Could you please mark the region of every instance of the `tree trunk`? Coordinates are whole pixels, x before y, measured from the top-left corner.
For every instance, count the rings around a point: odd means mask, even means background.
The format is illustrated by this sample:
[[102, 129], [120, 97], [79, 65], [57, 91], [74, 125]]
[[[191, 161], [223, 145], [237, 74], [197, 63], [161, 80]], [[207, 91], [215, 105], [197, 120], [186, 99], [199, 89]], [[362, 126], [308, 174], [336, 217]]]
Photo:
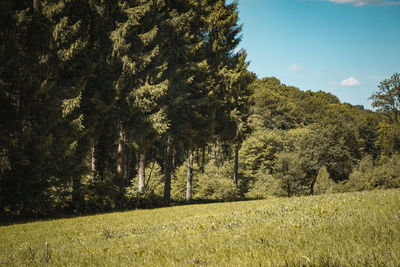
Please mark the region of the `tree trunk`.
[[199, 150], [197, 147], [196, 152], [196, 161], [198, 167], [200, 163], [200, 161]]
[[185, 155], [184, 144], [182, 141], [181, 150], [181, 158], [182, 156], [181, 160], [181, 164], [183, 165], [185, 160]]
[[126, 179], [126, 154], [125, 137], [125, 133], [122, 128], [122, 126], [121, 125], [119, 134], [118, 153], [118, 160], [117, 171], [120, 181], [122, 185], [125, 185]]
[[96, 181], [97, 181], [102, 179], [103, 169], [100, 167], [104, 166], [102, 165], [100, 153], [101, 149], [100, 150], [99, 144], [95, 144], [92, 149], [91, 170], [92, 168], [92, 178]]
[[314, 195], [314, 186], [316, 182], [316, 177], [318, 175], [316, 175], [312, 177], [315, 177], [311, 182], [310, 189], [310, 195]]
[[94, 145], [91, 149], [91, 171], [94, 173], [96, 170], [96, 160], [95, 153], [95, 149]]
[[211, 160], [212, 148], [209, 144], [208, 149], [208, 162], [209, 164]]
[[139, 174], [138, 189], [141, 194], [144, 192], [145, 188], [145, 162], [146, 158], [144, 153], [141, 153], [139, 156], [139, 171], [138, 169]]
[[136, 164], [136, 157], [134, 149], [127, 147], [127, 156], [128, 154], [127, 161], [127, 177], [126, 186], [131, 186], [131, 182], [130, 178], [135, 177], [136, 167], [135, 162]]
[[171, 178], [172, 166], [173, 146], [173, 139], [171, 135], [168, 135], [167, 144], [166, 158], [165, 165], [164, 184], [164, 200], [169, 201], [170, 201], [171, 195]]
[[240, 145], [235, 145], [235, 150], [234, 167], [234, 175], [233, 180], [236, 185], [238, 184], [238, 169], [239, 157], [239, 153]]
[[118, 180], [116, 181], [116, 185], [118, 189], [118, 194], [115, 203], [118, 208], [121, 208], [124, 195], [126, 180], [127, 182], [126, 167], [126, 150], [125, 137], [125, 133], [122, 127], [122, 125], [120, 125], [119, 137], [118, 144], [118, 159], [117, 170]]
[[81, 210], [81, 207], [84, 201], [82, 190], [81, 178], [78, 174], [77, 176], [74, 176], [72, 180], [72, 200], [73, 212], [75, 213]]
[[202, 170], [204, 170], [205, 160], [205, 147], [203, 147], [202, 150], [202, 162], [201, 166]]
[[176, 151], [175, 145], [173, 148], [172, 157], [172, 169], [176, 169], [175, 168], [177, 164], [176, 163], [177, 161], [176, 157], [178, 153]]
[[188, 149], [188, 164], [187, 177], [186, 196], [186, 201], [189, 202], [191, 201], [192, 197], [192, 180], [193, 170], [192, 172], [193, 164], [193, 156], [192, 149]]
[[219, 166], [218, 165], [218, 161], [217, 158], [218, 160], [217, 155], [217, 145], [218, 144], [214, 143], [214, 151], [215, 165]]

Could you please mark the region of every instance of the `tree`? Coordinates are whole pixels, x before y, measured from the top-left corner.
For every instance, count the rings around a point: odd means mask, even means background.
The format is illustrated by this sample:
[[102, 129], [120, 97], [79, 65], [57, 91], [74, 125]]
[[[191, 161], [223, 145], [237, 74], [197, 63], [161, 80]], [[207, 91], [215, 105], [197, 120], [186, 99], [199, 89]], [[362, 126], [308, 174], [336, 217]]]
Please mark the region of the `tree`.
[[273, 176], [277, 178], [279, 182], [280, 187], [284, 195], [285, 196], [290, 197], [294, 195], [301, 195], [307, 192], [308, 186], [308, 180], [305, 174], [299, 161], [299, 154], [291, 152], [281, 152], [277, 154], [277, 159], [273, 169]]
[[122, 10], [123, 20], [110, 35], [113, 42], [113, 57], [119, 66], [120, 72], [115, 85], [117, 102], [118, 116], [120, 127], [120, 139], [119, 144], [120, 150], [120, 181], [127, 181], [126, 172], [124, 172], [126, 147], [129, 142], [134, 144], [139, 153], [139, 192], [143, 193], [145, 189], [145, 170], [146, 154], [155, 141], [165, 132], [167, 128], [163, 102], [169, 83], [164, 74], [167, 66], [162, 45], [162, 35], [160, 31], [163, 22], [162, 17], [165, 6], [164, 1], [156, 1], [125, 1]]
[[[171, 176], [173, 169], [173, 161], [174, 145], [180, 141], [192, 141], [191, 134], [194, 131], [190, 124], [191, 115], [195, 113], [191, 110], [192, 106], [192, 95], [196, 90], [194, 78], [195, 78], [194, 70], [196, 65], [195, 56], [201, 46], [201, 37], [195, 26], [196, 7], [200, 8], [201, 2], [198, 3], [186, 0], [181, 1], [167, 1], [166, 11], [164, 14], [164, 22], [162, 26], [162, 31], [164, 55], [168, 65], [166, 72], [166, 76], [169, 81], [165, 99], [166, 113], [166, 117], [169, 126], [164, 137], [166, 140], [165, 175], [164, 197], [166, 201], [170, 201], [171, 191]], [[190, 146], [194, 146], [191, 142]]]
[[238, 181], [239, 153], [241, 144], [250, 130], [248, 123], [251, 90], [250, 85], [255, 79], [255, 75], [247, 71], [246, 52], [243, 50], [235, 51], [241, 39], [241, 34], [242, 27], [238, 23], [238, 14], [237, 7], [238, 3], [235, 1], [227, 5], [224, 1], [214, 0], [210, 6], [210, 14], [208, 18], [208, 41], [206, 45], [209, 53], [208, 62], [210, 67], [213, 86], [210, 90], [210, 94], [213, 98], [215, 110], [215, 136], [223, 143], [227, 142], [233, 144], [234, 148], [234, 163], [233, 180], [236, 185]]
[[246, 54], [244, 51], [239, 51], [235, 56], [236, 62], [234, 62], [235, 68], [228, 71], [225, 75], [227, 80], [226, 83], [228, 94], [227, 100], [224, 105], [226, 110], [229, 115], [224, 119], [228, 120], [225, 122], [231, 130], [230, 135], [224, 137], [230, 139], [234, 146], [234, 160], [233, 181], [237, 186], [239, 177], [238, 171], [239, 165], [239, 151], [242, 143], [245, 138], [250, 132], [250, 126], [247, 122], [250, 115], [250, 102], [251, 90], [250, 85], [255, 79], [255, 75], [247, 71], [248, 64], [245, 62]]
[[310, 126], [311, 130], [309, 134], [305, 135], [300, 142], [299, 148], [299, 159], [303, 170], [307, 176], [307, 184], [310, 189], [310, 193], [313, 194], [313, 188], [319, 171], [324, 165], [331, 176], [329, 177], [336, 182], [348, 179], [354, 165], [360, 157], [359, 145], [358, 144], [357, 139], [351, 126], [341, 121], [337, 121], [334, 123], [328, 123], [320, 125], [317, 124]]
[[378, 91], [373, 94], [370, 99], [373, 100], [372, 105], [378, 112], [383, 113], [386, 117], [386, 121], [380, 122], [378, 129], [379, 134], [378, 143], [381, 147], [384, 154], [390, 155], [397, 152], [400, 152], [400, 120], [399, 116], [400, 108], [400, 74], [394, 73], [390, 79], [386, 79], [378, 85]]
[[[45, 213], [53, 208], [59, 189], [67, 191], [71, 185], [73, 189], [72, 202], [80, 198], [76, 179], [84, 173], [83, 160], [86, 154], [80, 148], [80, 140], [83, 134], [83, 119], [78, 110], [80, 104], [86, 71], [80, 68], [88, 65], [84, 62], [88, 39], [88, 20], [83, 19], [89, 16], [89, 5], [81, 1], [6, 1], [1, 4], [2, 15], [0, 34], [1, 41], [0, 52], [1, 67], [0, 71], [1, 101], [7, 111], [1, 112], [2, 124], [0, 138], [4, 138], [5, 148], [3, 152], [6, 164], [2, 173], [1, 186], [5, 201], [1, 206], [8, 205], [11, 210], [25, 214]], [[57, 201], [63, 207], [68, 206], [70, 201]], [[79, 68], [82, 74], [76, 75]], [[79, 10], [72, 14], [71, 10]]]
[[244, 159], [241, 164], [243, 170], [246, 177], [252, 179], [256, 179], [258, 169], [265, 173], [272, 173], [273, 167], [276, 161], [276, 154], [282, 151], [284, 142], [282, 137], [283, 135], [283, 131], [273, 131], [264, 129], [262, 130], [255, 131], [247, 137], [244, 141], [240, 151]]

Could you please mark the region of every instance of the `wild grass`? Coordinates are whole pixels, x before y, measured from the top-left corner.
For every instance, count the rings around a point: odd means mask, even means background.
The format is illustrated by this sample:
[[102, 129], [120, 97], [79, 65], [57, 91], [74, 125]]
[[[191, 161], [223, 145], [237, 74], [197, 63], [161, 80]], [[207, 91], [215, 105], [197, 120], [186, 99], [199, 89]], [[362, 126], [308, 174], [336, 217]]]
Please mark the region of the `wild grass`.
[[368, 192], [349, 193], [293, 198], [284, 198], [255, 201], [194, 205], [148, 210], [143, 210], [14, 225], [0, 227], [0, 265], [11, 266], [217, 266], [399, 266], [400, 259], [400, 190], [384, 190]]

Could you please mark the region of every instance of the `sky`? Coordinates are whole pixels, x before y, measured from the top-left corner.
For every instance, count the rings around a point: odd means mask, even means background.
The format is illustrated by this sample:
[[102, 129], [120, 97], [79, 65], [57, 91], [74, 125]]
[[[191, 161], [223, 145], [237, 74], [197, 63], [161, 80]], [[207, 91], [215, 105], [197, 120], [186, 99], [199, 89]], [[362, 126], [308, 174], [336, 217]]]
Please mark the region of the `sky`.
[[256, 73], [259, 78], [274, 76], [287, 85], [295, 86], [302, 90], [326, 91], [338, 96], [341, 101], [371, 109], [371, 102], [368, 98], [376, 91], [380, 82], [391, 77], [395, 73], [400, 73], [400, 0], [264, 0], [239, 0], [239, 12], [240, 22], [243, 26], [241, 47], [247, 51], [250, 63], [249, 70]]

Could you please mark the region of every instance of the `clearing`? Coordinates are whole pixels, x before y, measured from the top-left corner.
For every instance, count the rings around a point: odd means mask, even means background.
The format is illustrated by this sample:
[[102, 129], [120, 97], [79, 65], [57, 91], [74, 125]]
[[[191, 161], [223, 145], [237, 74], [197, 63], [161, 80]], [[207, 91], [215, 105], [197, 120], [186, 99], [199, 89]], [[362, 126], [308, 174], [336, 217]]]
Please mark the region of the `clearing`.
[[82, 217], [4, 226], [0, 227], [0, 266], [87, 266], [258, 266], [302, 265], [307, 266], [347, 266], [352, 265], [395, 266], [400, 263], [400, 190], [388, 190], [266, 200], [182, 206], [149, 210], [139, 210]]

